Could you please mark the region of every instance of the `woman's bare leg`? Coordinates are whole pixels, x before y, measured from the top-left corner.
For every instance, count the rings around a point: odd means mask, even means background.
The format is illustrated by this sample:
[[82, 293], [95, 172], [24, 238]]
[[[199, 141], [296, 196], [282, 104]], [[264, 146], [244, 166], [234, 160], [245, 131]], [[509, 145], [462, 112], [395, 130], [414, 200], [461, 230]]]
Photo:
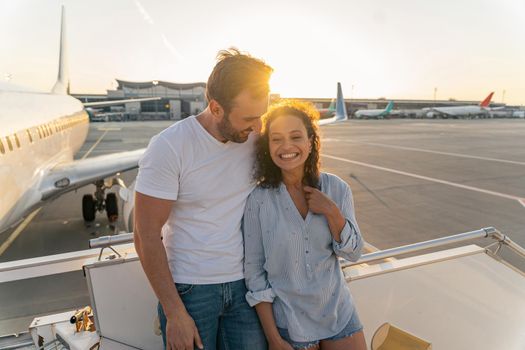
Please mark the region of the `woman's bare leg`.
[[320, 349], [323, 350], [367, 350], [366, 343], [363, 331], [361, 330], [348, 337], [336, 340], [322, 340], [320, 343]]

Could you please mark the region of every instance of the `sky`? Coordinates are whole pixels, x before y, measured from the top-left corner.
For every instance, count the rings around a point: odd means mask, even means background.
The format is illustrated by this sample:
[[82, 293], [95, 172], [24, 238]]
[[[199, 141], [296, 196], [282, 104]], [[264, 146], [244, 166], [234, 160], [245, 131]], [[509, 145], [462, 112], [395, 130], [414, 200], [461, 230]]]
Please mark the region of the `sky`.
[[336, 97], [336, 82], [342, 82], [344, 98], [433, 99], [436, 90], [436, 99], [481, 100], [491, 91], [495, 91], [494, 101], [525, 105], [525, 1], [521, 0], [287, 0], [209, 0], [162, 1], [158, 0], [46, 0], [0, 0], [0, 79], [42, 90], [50, 90], [56, 80], [59, 50], [60, 8], [65, 5], [70, 78], [72, 93], [102, 93], [116, 87], [115, 79], [138, 81], [162, 80], [176, 82], [205, 82], [215, 63], [218, 50], [234, 46], [264, 60], [275, 69], [271, 82], [271, 91], [285, 97]]

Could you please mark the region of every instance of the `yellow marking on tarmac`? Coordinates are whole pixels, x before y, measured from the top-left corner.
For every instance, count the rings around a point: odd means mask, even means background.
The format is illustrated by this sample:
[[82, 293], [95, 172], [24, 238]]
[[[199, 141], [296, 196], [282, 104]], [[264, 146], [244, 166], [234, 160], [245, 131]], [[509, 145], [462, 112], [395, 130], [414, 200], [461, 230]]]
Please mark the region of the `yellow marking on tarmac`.
[[334, 156], [325, 154], [322, 154], [324, 157], [345, 162], [359, 165], [375, 169], [392, 173], [411, 177], [432, 182], [438, 183], [450, 186], [468, 190], [486, 194], [508, 199], [514, 200], [521, 204], [525, 208], [525, 199], [517, 196], [498, 192], [475, 187], [452, 182], [435, 178], [420, 175], [375, 165]]
[[86, 152], [81, 159], [85, 159], [94, 149], [101, 141], [106, 134], [107, 134], [109, 130], [105, 130], [105, 131], [99, 138], [91, 148]]
[[42, 208], [38, 208], [38, 209], [32, 212], [16, 229], [0, 247], [0, 256], [5, 252], [16, 239], [32, 220], [39, 212]]

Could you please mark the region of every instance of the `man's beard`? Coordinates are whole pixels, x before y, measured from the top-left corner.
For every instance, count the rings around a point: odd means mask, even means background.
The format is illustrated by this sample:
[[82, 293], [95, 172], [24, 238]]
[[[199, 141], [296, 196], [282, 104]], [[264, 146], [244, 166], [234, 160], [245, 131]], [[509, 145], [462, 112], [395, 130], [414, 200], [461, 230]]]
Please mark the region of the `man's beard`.
[[249, 134], [252, 130], [252, 128], [246, 129], [242, 131], [239, 131], [234, 128], [229, 119], [229, 115], [225, 114], [222, 120], [218, 125], [218, 130], [222, 137], [228, 141], [239, 143], [243, 143], [248, 140]]

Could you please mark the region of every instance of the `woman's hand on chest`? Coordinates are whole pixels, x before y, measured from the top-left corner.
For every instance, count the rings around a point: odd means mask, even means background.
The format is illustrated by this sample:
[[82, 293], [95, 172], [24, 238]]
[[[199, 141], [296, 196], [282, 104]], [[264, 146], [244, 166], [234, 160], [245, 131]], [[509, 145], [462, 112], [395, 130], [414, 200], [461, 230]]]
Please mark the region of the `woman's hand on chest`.
[[325, 194], [319, 190], [315, 188], [309, 186], [305, 186], [304, 191], [307, 204], [310, 211], [315, 214], [321, 214], [327, 216], [335, 210], [338, 209], [335, 203]]

